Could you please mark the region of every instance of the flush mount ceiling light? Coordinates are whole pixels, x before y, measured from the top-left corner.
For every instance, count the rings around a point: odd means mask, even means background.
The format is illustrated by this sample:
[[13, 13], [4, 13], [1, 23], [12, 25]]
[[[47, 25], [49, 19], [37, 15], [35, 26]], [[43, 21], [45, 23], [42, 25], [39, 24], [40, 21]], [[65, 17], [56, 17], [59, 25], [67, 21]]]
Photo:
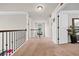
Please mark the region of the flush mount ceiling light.
[[40, 4], [38, 4], [37, 6], [36, 4], [35, 10], [38, 11], [43, 11], [44, 9], [44, 5]]
[[44, 8], [41, 6], [37, 6], [38, 11], [39, 10], [42, 10]]

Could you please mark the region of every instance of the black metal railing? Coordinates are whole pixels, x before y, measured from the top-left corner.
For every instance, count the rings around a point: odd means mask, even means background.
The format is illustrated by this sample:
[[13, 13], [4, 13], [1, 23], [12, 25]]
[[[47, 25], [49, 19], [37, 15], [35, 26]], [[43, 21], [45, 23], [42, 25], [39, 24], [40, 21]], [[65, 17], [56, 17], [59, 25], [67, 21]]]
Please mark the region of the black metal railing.
[[19, 30], [0, 30], [0, 56], [9, 56], [16, 51], [17, 47], [18, 48], [25, 42], [26, 38], [26, 29], [23, 29]]

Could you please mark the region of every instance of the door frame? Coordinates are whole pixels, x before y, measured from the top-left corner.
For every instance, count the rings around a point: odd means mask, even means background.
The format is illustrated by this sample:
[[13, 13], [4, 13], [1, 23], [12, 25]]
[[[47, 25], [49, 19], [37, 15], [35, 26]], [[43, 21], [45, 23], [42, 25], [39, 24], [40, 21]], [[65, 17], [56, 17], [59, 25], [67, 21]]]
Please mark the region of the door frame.
[[[75, 25], [74, 22], [75, 20], [79, 20], [79, 18], [72, 18], [72, 25], [74, 30]], [[77, 41], [78, 41], [78, 40], [77, 39]]]
[[74, 20], [76, 20], [74, 19], [79, 20], [79, 18], [73, 18], [72, 19], [72, 24], [73, 28], [75, 25], [74, 24]]

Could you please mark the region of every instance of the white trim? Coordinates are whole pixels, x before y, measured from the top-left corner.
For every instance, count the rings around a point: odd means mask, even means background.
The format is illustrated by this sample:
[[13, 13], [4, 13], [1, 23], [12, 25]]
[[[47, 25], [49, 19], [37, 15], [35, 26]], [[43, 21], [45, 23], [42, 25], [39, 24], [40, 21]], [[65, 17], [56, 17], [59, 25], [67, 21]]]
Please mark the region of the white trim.
[[26, 42], [28, 39], [28, 23], [29, 17], [29, 13], [27, 11], [26, 18], [26, 26], [27, 30], [26, 33]]
[[62, 10], [62, 12], [69, 14], [79, 14], [79, 10]]
[[27, 12], [17, 11], [0, 11], [0, 15], [11, 15], [16, 14], [14, 15], [19, 14], [27, 14]]
[[54, 12], [56, 12], [56, 13], [63, 9], [67, 4], [65, 3], [63, 3], [62, 7], [59, 3], [58, 6], [56, 8]]
[[61, 12], [62, 8], [64, 8], [65, 5], [66, 7], [66, 3], [65, 3], [61, 6], [60, 7], [60, 2], [58, 5], [52, 13], [52, 20], [55, 16], [55, 14], [57, 14], [60, 10]]
[[10, 56], [14, 56], [12, 55], [17, 52], [26, 42], [26, 39], [25, 42], [18, 48], [14, 51], [15, 52], [10, 55]]

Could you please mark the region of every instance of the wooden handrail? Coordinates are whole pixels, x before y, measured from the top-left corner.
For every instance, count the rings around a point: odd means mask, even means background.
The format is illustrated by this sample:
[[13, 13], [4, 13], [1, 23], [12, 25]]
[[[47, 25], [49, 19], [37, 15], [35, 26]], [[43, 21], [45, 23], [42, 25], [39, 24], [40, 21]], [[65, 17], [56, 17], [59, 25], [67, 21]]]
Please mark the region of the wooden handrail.
[[27, 31], [27, 29], [17, 29], [15, 30], [0, 30], [0, 32], [9, 32], [20, 31]]

